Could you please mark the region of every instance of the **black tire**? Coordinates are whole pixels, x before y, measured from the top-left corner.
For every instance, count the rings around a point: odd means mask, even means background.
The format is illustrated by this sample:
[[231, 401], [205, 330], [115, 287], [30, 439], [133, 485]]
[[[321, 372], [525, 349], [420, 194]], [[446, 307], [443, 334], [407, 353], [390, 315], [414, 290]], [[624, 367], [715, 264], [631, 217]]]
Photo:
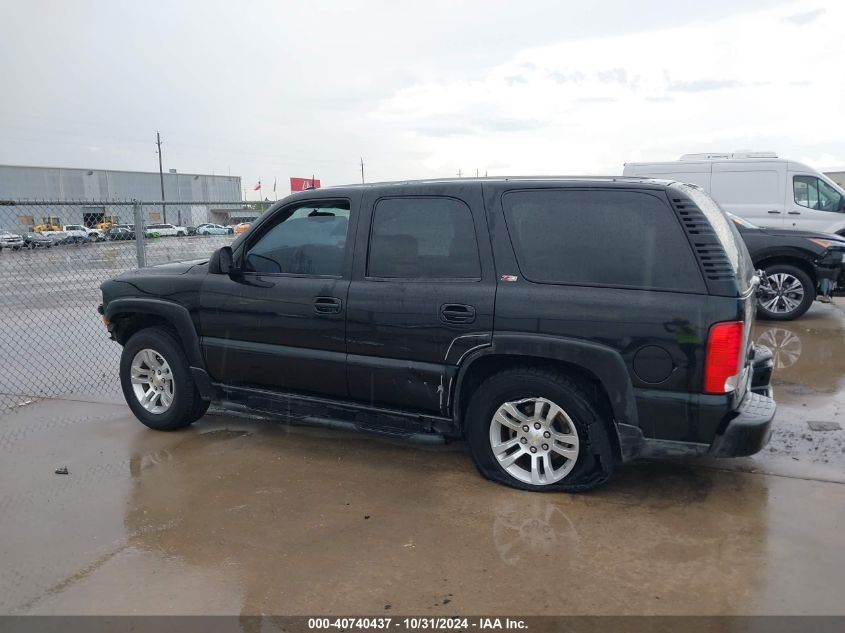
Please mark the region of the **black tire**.
[[177, 237], [185, 237], [185, 233], [183, 232], [177, 232]]
[[[187, 427], [204, 414], [209, 404], [201, 399], [190, 374], [188, 361], [177, 339], [171, 331], [162, 327], [151, 327], [139, 331], [132, 336], [123, 348], [120, 365], [120, 376], [121, 386], [127, 403], [134, 414], [143, 424], [155, 430], [172, 431]], [[153, 413], [145, 409], [136, 396], [131, 381], [131, 364], [136, 354], [142, 349], [152, 349], [168, 363], [173, 375], [173, 399], [168, 409], [162, 413]]]
[[[526, 367], [501, 371], [485, 380], [471, 396], [465, 419], [465, 430], [476, 466], [482, 475], [491, 480], [519, 489], [537, 491], [584, 492], [607, 482], [613, 471], [614, 459], [605, 419], [610, 414], [604, 414], [594, 387], [585, 382], [551, 369], [535, 367]], [[559, 406], [570, 418], [579, 438], [579, 453], [574, 466], [560, 481], [538, 485], [522, 481], [509, 473], [501, 466], [492, 449], [490, 436], [493, 417], [503, 403], [527, 398], [544, 398]]]
[[808, 274], [798, 267], [787, 264], [774, 264], [763, 269], [767, 276], [781, 274], [790, 275], [800, 282], [802, 288], [803, 296], [795, 309], [781, 312], [768, 309], [765, 306], [767, 299], [771, 299], [773, 295], [764, 295], [757, 299], [758, 317], [765, 320], [782, 321], [787, 321], [796, 319], [803, 315], [809, 309], [816, 297], [816, 289], [815, 284]]

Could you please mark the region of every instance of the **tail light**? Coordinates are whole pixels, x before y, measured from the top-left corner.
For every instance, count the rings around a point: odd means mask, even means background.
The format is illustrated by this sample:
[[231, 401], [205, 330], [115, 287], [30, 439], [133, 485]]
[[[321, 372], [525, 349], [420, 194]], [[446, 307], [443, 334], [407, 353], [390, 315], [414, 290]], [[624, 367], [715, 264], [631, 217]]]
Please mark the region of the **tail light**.
[[705, 358], [704, 381], [704, 393], [721, 394], [729, 392], [736, 388], [741, 368], [744, 327], [743, 321], [717, 323], [710, 328]]

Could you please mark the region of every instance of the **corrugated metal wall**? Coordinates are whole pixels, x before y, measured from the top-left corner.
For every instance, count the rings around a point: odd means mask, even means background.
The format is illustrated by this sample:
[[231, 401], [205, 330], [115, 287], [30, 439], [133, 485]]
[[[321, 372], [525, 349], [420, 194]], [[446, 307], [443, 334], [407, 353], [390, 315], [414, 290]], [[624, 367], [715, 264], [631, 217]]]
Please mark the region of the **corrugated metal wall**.
[[[0, 165], [0, 200], [21, 200], [26, 199], [49, 200], [89, 200], [106, 201], [138, 199], [148, 201], [154, 201], [162, 198], [158, 173], [36, 167]], [[164, 173], [165, 195], [168, 202], [191, 201], [241, 201], [241, 179], [236, 176], [218, 176], [195, 174]]]

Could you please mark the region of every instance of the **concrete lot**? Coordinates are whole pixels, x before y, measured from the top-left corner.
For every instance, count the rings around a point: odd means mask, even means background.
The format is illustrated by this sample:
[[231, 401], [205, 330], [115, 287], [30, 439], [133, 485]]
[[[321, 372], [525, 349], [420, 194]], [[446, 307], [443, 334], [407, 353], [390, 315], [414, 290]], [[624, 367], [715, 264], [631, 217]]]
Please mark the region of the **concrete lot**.
[[[816, 305], [804, 319], [786, 324], [758, 323], [755, 337], [776, 346], [777, 429], [770, 447], [758, 456], [737, 460], [642, 461], [620, 469], [611, 484], [589, 495], [533, 494], [510, 490], [479, 478], [462, 443], [434, 448], [388, 442], [358, 435], [213, 414], [184, 432], [165, 434], [146, 430], [122, 404], [61, 399], [41, 400], [0, 415], [0, 613], [457, 614], [844, 614], [845, 558], [845, 430], [811, 431], [808, 422], [841, 422], [845, 395], [845, 320], [839, 306]], [[70, 475], [53, 474], [59, 466], [68, 466]]]

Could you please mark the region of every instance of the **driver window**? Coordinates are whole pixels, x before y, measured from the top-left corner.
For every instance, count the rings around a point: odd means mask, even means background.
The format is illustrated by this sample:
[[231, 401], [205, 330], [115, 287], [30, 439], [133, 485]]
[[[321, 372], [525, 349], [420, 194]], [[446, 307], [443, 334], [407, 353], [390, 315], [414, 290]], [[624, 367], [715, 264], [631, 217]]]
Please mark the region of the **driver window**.
[[320, 276], [342, 276], [343, 265], [350, 210], [348, 202], [331, 201], [307, 204], [290, 209], [281, 215], [270, 229], [263, 233], [256, 242], [249, 246], [244, 261], [244, 270], [253, 272], [269, 274], [286, 274]]
[[842, 197], [840, 193], [823, 180], [812, 176], [794, 176], [793, 181], [794, 199], [797, 204], [814, 210], [831, 211], [835, 212], [840, 210]]

